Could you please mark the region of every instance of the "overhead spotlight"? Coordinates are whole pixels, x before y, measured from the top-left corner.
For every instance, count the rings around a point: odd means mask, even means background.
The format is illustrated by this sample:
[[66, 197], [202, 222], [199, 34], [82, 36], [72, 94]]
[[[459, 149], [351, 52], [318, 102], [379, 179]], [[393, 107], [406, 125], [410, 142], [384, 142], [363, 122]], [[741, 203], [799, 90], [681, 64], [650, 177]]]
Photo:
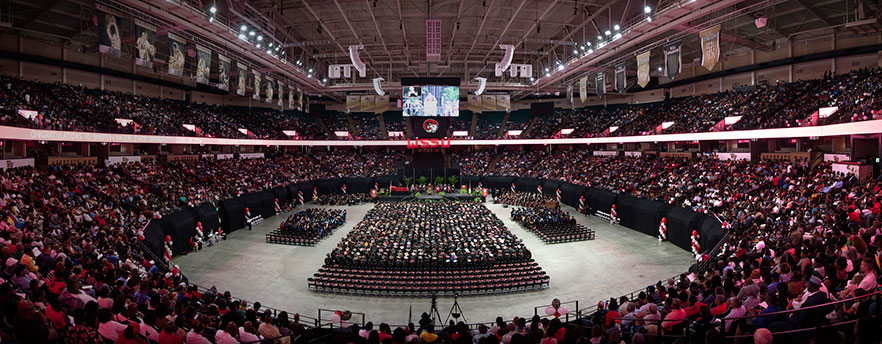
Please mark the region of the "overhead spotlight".
[[257, 44], [256, 46], [258, 49], [261, 48], [261, 44]]
[[652, 10], [650, 6], [645, 6], [644, 9], [644, 13], [649, 14], [653, 11]]
[[586, 42], [586, 46], [590, 47], [592, 44], [591, 42]]
[[597, 38], [598, 40], [602, 40], [604, 38], [602, 36], [598, 35]]
[[603, 33], [607, 36], [609, 36], [613, 33], [609, 30], [607, 30]]
[[585, 46], [580, 46], [580, 50], [584, 50], [583, 51], [585, 50]]
[[312, 73], [314, 71], [311, 67], [308, 71], [310, 73]]
[[272, 52], [273, 51], [269, 49], [267, 50], [266, 51], [267, 54], [271, 54]]
[[214, 18], [212, 15], [209, 19], [209, 21], [211, 24], [214, 20]]
[[620, 30], [620, 26], [617, 24], [615, 24], [613, 28], [615, 31], [619, 31]]
[[258, 35], [257, 38], [258, 41], [262, 41], [263, 40], [263, 36], [262, 35]]
[[326, 78], [325, 77], [322, 81], [323, 83], [327, 83], [328, 79]]
[[275, 51], [279, 51], [280, 49], [280, 47], [276, 46], [275, 49]]
[[616, 33], [614, 37], [614, 41], [616, 39], [618, 39], [622, 37], [622, 34], [620, 33]]
[[550, 73], [546, 73], [545, 75], [546, 77], [550, 77], [552, 75]]
[[247, 30], [247, 26], [243, 24], [242, 26], [241, 24], [240, 31], [243, 31]]
[[270, 42], [268, 46], [271, 47], [273, 46], [273, 42]]
[[249, 34], [249, 36], [255, 36], [256, 32], [255, 34], [255, 31], [250, 31]]
[[[574, 47], [573, 54], [578, 54], [578, 49], [575, 49]], [[583, 49], [584, 51], [584, 48]]]
[[656, 69], [660, 72], [664, 71], [663, 70], [663, 67], [661, 66], [660, 66]]
[[533, 82], [535, 81], [535, 78], [534, 77], [530, 77], [530, 81]]
[[546, 72], [550, 71], [550, 69], [551, 68], [547, 67], [545, 69]]
[[299, 60], [297, 60], [296, 63], [298, 66], [302, 64], [303, 63]]
[[652, 17], [647, 17], [646, 20], [647, 18], [647, 22], [652, 22]]
[[213, 14], [217, 12], [217, 8], [214, 6], [212, 6], [209, 11]]
[[594, 52], [594, 50], [593, 49], [589, 49], [588, 52], [589, 54]]
[[312, 74], [308, 74], [307, 77], [310, 78], [312, 77]]
[[245, 40], [246, 38], [245, 34], [244, 33], [240, 33], [238, 36], [240, 39]]
[[559, 71], [561, 71], [565, 69], [565, 66], [562, 64], [558, 64], [557, 69]]

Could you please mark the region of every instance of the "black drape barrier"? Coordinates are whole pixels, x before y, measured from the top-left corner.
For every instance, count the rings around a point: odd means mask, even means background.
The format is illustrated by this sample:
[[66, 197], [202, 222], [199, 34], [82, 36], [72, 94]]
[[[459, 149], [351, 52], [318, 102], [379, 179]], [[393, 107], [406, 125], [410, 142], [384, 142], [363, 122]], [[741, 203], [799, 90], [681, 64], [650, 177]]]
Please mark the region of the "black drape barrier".
[[333, 178], [331, 179], [322, 179], [313, 181], [314, 185], [317, 190], [319, 195], [332, 194], [343, 193], [341, 188], [343, 184], [343, 179]]
[[284, 206], [288, 204], [289, 200], [289, 195], [288, 191], [286, 187], [280, 186], [278, 186], [271, 189], [274, 198], [277, 199], [280, 206]]
[[149, 251], [153, 253], [156, 257], [160, 258], [164, 257], [164, 241], [165, 235], [161, 224], [162, 220], [152, 220], [146, 227], [143, 232], [144, 240], [142, 241]]
[[516, 177], [500, 176], [486, 176], [482, 178], [482, 182], [487, 185], [488, 188], [495, 189], [509, 189], [514, 181]]
[[[287, 191], [289, 195], [291, 201], [295, 204], [299, 204], [299, 189], [296, 183], [291, 183], [286, 186]], [[307, 195], [304, 195], [304, 201], [308, 200], [306, 199]]]
[[[562, 199], [563, 203], [575, 208], [578, 209], [579, 205], [579, 200], [586, 190], [585, 186], [568, 183], [563, 183], [558, 187], [561, 189]], [[586, 204], [587, 206], [587, 199]]]
[[[553, 180], [542, 180], [541, 184], [543, 189], [543, 193], [547, 195], [551, 195], [555, 197], [557, 189], [559, 189], [561, 184], [563, 184], [559, 181]], [[563, 190], [560, 191], [563, 192]]]
[[614, 204], [616, 200], [617, 194], [608, 191], [587, 187], [585, 193], [586, 203], [595, 211], [601, 211], [606, 213], [610, 212], [612, 204]]
[[538, 186], [541, 185], [542, 180], [536, 178], [530, 177], [519, 177], [515, 179], [516, 190], [523, 192], [538, 192]]
[[173, 242], [172, 249], [173, 255], [178, 255], [183, 254], [189, 251], [189, 240], [193, 237], [196, 232], [195, 226], [196, 222], [194, 218], [189, 210], [182, 210], [167, 215], [163, 218], [162, 225], [164, 234], [170, 236]]
[[252, 217], [264, 214], [264, 204], [262, 199], [258, 193], [249, 193], [247, 194], [243, 194], [240, 198], [243, 202], [245, 207], [248, 211]]
[[222, 220], [222, 227], [225, 233], [230, 233], [243, 227], [245, 219], [245, 214], [244, 210], [245, 206], [242, 198], [232, 198], [220, 202], [220, 212], [219, 214]]
[[268, 190], [256, 193], [261, 201], [261, 212], [259, 213], [262, 217], [267, 218], [275, 215], [275, 211], [274, 196], [273, 192]]
[[665, 205], [664, 216], [667, 218], [668, 240], [679, 247], [691, 252], [691, 232], [698, 229], [698, 224], [699, 214], [691, 210], [674, 205]]
[[401, 186], [400, 177], [397, 175], [386, 175], [384, 176], [378, 176], [373, 178], [371, 186], [372, 188], [376, 183], [379, 188], [388, 189], [391, 183], [392, 186]]
[[616, 202], [616, 206], [617, 214], [620, 219], [620, 224], [624, 226], [648, 235], [657, 237], [660, 220], [662, 215], [663, 205], [662, 203], [655, 201], [638, 198], [628, 195], [618, 195]]
[[220, 225], [218, 213], [215, 207], [212, 203], [203, 203], [203, 204], [190, 209], [190, 211], [196, 222], [201, 222], [203, 230], [203, 235], [207, 236], [209, 232], [216, 232]]
[[[477, 188], [478, 184], [481, 183], [481, 178], [477, 176], [464, 175], [460, 177], [460, 182], [461, 184], [466, 186], [466, 187], [470, 186], [473, 188]], [[489, 186], [485, 185], [483, 186], [487, 187]], [[482, 183], [485, 184], [487, 183]]]
[[348, 178], [344, 178], [343, 181], [347, 188], [347, 193], [369, 193], [374, 186], [371, 178], [361, 177], [350, 177]]
[[314, 183], [311, 181], [302, 181], [297, 183], [297, 186], [302, 193], [304, 197], [304, 202], [308, 202], [312, 200], [313, 196], [312, 197], [314, 187]]
[[699, 227], [700, 238], [699, 240], [700, 246], [703, 252], [712, 250], [716, 245], [725, 235], [725, 230], [723, 230], [721, 223], [711, 216], [705, 216]]

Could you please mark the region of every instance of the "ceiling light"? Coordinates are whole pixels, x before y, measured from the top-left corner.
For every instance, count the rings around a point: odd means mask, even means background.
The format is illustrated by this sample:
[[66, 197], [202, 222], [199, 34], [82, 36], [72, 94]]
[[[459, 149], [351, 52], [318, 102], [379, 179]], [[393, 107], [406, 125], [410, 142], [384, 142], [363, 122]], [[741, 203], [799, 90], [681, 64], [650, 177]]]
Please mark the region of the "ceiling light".
[[271, 54], [272, 52], [273, 51], [269, 49], [267, 50], [266, 51], [267, 54]]
[[604, 38], [602, 36], [598, 35], [597, 38], [598, 40], [602, 40]]
[[594, 52], [594, 50], [593, 49], [589, 49], [588, 52], [589, 54]]
[[255, 35], [255, 31], [250, 31], [249, 34], [249, 36], [253, 36]]
[[580, 49], [581, 50], [585, 51], [583, 50], [585, 50], [585, 46], [581, 46]]
[[275, 50], [278, 51], [279, 51], [280, 47], [276, 46]]
[[307, 71], [310, 73], [314, 72], [313, 71], [313, 69], [311, 68]]
[[271, 47], [273, 46], [273, 42], [270, 42], [268, 46]]
[[664, 71], [663, 70], [663, 67], [661, 66], [660, 66], [656, 69], [660, 72]]
[[312, 77], [312, 74], [308, 74], [307, 77], [310, 78]]
[[328, 79], [326, 78], [325, 77], [322, 81], [323, 83], [327, 83]]
[[609, 30], [607, 30], [603, 33], [607, 36], [609, 36], [613, 33]]
[[616, 33], [614, 37], [614, 39], [618, 39], [622, 37], [622, 34], [620, 33]]
[[244, 31], [247, 30], [247, 26], [243, 24], [240, 28], [240, 31]]
[[214, 20], [214, 18], [212, 15], [209, 19], [209, 21], [211, 24]]
[[617, 24], [615, 24], [613, 28], [615, 31], [619, 31], [620, 30], [620, 26]]
[[246, 38], [245, 34], [244, 33], [240, 33], [238, 36], [240, 39], [245, 40]]
[[546, 73], [545, 75], [546, 77], [550, 77], [552, 75], [550, 73]]
[[302, 64], [300, 60], [296, 61], [296, 63], [298, 66]]
[[558, 64], [558, 68], [557, 66], [558, 71], [561, 71], [565, 69], [565, 66], [562, 64]]
[[533, 82], [535, 81], [535, 78], [534, 77], [530, 77], [530, 81]]
[[575, 49], [574, 47], [573, 54], [578, 54], [578, 49]]
[[214, 6], [213, 5], [210, 9], [210, 14], [211, 12], [213, 14], [217, 12], [217, 8]]
[[547, 72], [551, 69], [547, 67], [545, 69], [546, 73]]
[[256, 46], [257, 48], [261, 48], [261, 44], [257, 44]]
[[647, 17], [646, 20], [647, 18], [647, 22], [652, 22], [652, 17]]
[[258, 35], [257, 38], [258, 41], [262, 41], [263, 40], [263, 36], [262, 35]]
[[590, 47], [592, 44], [591, 42], [586, 42], [586, 46]]
[[651, 7], [649, 6], [645, 6], [644, 11], [647, 14], [651, 13], [652, 11]]

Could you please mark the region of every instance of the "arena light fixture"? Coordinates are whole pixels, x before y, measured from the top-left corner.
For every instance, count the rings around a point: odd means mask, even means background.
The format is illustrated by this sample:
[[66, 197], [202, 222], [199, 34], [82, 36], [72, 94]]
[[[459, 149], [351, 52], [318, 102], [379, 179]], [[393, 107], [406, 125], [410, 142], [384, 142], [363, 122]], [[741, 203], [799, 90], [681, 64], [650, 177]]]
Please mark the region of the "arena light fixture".
[[269, 50], [266, 50], [267, 55], [268, 54], [272, 54], [272, 50], [271, 49], [267, 49]]
[[594, 52], [594, 50], [593, 49], [589, 49], [588, 52], [589, 54]]
[[552, 75], [550, 73], [546, 73], [545, 75], [546, 77], [550, 77]]
[[211, 24], [214, 20], [214, 17], [212, 16], [209, 17], [209, 21]]
[[603, 33], [607, 36], [609, 36], [613, 33], [609, 30], [607, 30]]
[[645, 6], [644, 9], [644, 13], [649, 14], [653, 11], [652, 10], [650, 6]]
[[256, 46], [258, 49], [261, 48], [261, 44], [257, 44]]
[[263, 40], [263, 36], [262, 35], [258, 35], [257, 38], [258, 41], [262, 41]]
[[562, 64], [558, 64], [557, 69], [559, 71], [563, 71], [565, 68], [566, 67]]
[[535, 78], [534, 77], [530, 77], [530, 81], [533, 82], [535, 81]]
[[663, 70], [663, 67], [661, 66], [660, 66], [656, 69], [660, 72], [664, 71]]
[[613, 27], [613, 28], [615, 31], [619, 31], [620, 30], [620, 26], [617, 24], [616, 23]]
[[646, 20], [647, 18], [647, 22], [652, 22], [652, 17], [647, 17]]
[[240, 33], [238, 36], [240, 39], [245, 40], [246, 38], [245, 34], [244, 33]]
[[592, 44], [591, 42], [586, 42], [586, 46], [590, 47]]
[[209, 11], [211, 12], [209, 13], [215, 14], [217, 12], [217, 8], [214, 6], [212, 6]]
[[327, 78], [323, 78], [322, 81], [323, 83], [327, 83], [328, 81], [328, 79]]
[[[574, 56], [576, 54], [578, 54], [579, 50], [574, 48], [573, 52]], [[584, 48], [583, 49], [584, 51]]]
[[622, 36], [623, 35], [619, 32], [617, 32], [614, 37], [613, 39], [615, 40], [621, 38]]
[[250, 31], [249, 34], [249, 36], [255, 36], [256, 32], [255, 34], [255, 31]]
[[598, 40], [602, 40], [604, 38], [602, 36], [598, 35], [597, 38]]
[[247, 26], [243, 24], [243, 25], [240, 26], [240, 31], [245, 31], [247, 30]]
[[581, 46], [580, 49], [580, 50], [584, 51], [585, 50], [585, 46]]

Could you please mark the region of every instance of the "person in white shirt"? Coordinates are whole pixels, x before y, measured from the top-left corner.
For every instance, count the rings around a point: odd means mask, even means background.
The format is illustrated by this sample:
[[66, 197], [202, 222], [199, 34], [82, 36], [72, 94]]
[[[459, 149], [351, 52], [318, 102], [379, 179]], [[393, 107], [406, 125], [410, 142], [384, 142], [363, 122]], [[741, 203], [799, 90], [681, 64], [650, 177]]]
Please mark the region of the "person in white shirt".
[[127, 325], [117, 322], [112, 320], [112, 312], [108, 309], [101, 309], [98, 314], [99, 322], [98, 332], [102, 337], [112, 341], [116, 342], [119, 335], [122, 331], [126, 329]]
[[235, 323], [231, 322], [227, 324], [226, 330], [221, 330], [216, 332], [215, 336], [215, 340], [216, 344], [235, 344], [239, 343], [238, 339], [237, 339], [239, 332]]
[[197, 322], [193, 327], [189, 333], [187, 334], [185, 342], [188, 344], [213, 344], [209, 340], [202, 335], [204, 328], [202, 324]]

